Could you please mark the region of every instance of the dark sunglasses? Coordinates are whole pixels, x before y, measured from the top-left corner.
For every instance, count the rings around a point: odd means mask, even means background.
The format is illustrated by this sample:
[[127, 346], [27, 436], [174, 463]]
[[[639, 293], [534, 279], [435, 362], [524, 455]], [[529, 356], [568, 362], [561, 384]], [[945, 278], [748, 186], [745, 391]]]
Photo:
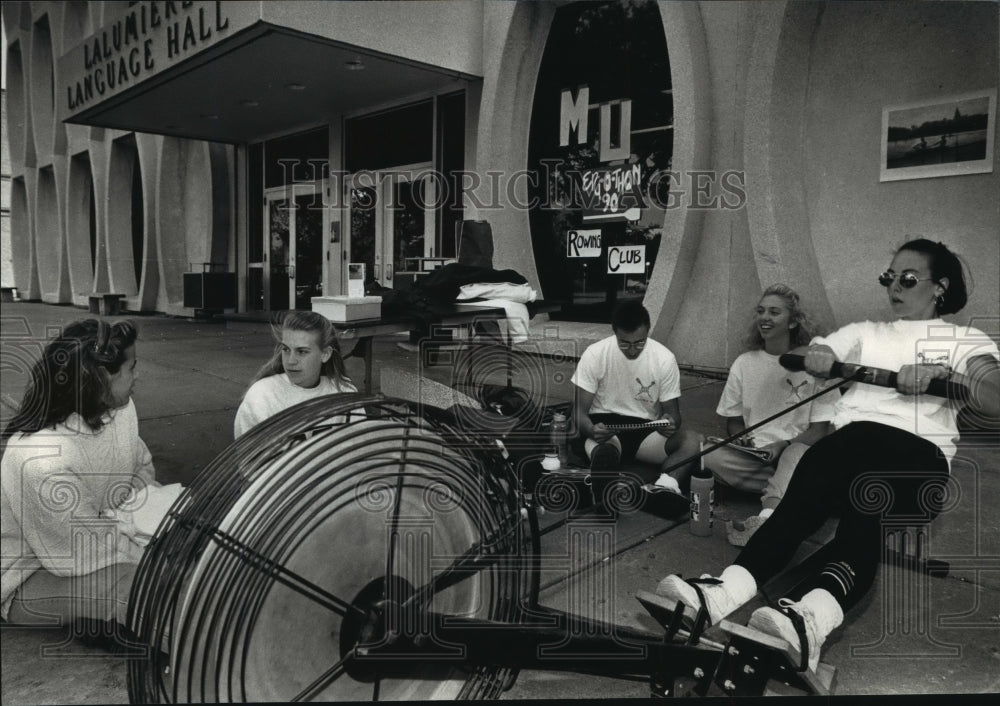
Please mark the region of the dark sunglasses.
[[932, 277], [923, 278], [919, 278], [911, 272], [904, 272], [900, 274], [887, 271], [880, 274], [878, 278], [879, 284], [885, 287], [890, 287], [898, 277], [901, 288], [908, 289], [915, 287], [917, 283], [921, 281], [932, 280]]

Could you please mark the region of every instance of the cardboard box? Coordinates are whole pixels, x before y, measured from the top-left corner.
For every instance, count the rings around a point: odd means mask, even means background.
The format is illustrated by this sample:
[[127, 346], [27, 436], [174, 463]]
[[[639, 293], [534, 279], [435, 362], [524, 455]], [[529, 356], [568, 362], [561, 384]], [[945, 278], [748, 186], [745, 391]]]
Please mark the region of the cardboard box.
[[347, 322], [368, 319], [380, 318], [382, 298], [377, 296], [352, 297], [346, 296], [330, 296], [328, 297], [312, 297], [311, 302], [312, 310], [324, 316], [334, 322]]

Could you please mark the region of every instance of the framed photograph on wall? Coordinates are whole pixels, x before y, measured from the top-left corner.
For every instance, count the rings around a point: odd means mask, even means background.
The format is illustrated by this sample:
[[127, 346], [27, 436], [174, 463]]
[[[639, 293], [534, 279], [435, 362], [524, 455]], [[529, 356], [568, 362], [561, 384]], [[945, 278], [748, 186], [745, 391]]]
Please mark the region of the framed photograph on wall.
[[936, 98], [916, 103], [888, 107], [883, 110], [881, 149], [880, 181], [886, 181], [993, 172], [993, 161], [997, 90], [993, 89], [963, 94]]

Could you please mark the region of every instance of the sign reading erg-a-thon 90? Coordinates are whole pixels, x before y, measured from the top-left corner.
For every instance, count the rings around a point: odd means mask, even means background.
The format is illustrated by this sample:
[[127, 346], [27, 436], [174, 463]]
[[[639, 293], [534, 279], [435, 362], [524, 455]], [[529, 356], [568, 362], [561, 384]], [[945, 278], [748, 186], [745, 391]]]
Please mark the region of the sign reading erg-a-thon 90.
[[641, 166], [637, 163], [620, 167], [591, 169], [582, 172], [582, 188], [588, 204], [583, 211], [582, 218], [585, 223], [614, 220], [638, 220], [640, 216], [641, 199], [638, 191], [641, 178]]
[[[581, 195], [584, 199], [582, 217], [585, 222], [637, 220], [642, 203], [639, 191], [641, 179], [641, 164], [633, 163], [620, 166], [585, 169], [580, 174]], [[631, 100], [616, 100], [593, 106], [599, 110], [599, 158], [602, 163], [628, 160], [631, 156]], [[571, 91], [565, 89], [560, 95], [560, 147], [570, 146], [571, 133], [575, 131], [577, 143], [587, 138], [589, 123], [589, 87], [581, 86], [577, 89], [575, 100]], [[618, 134], [612, 139], [613, 109], [619, 112]]]
[[231, 3], [218, 0], [211, 2], [149, 0], [129, 5], [125, 10], [59, 60], [60, 88], [63, 96], [59, 102], [60, 119], [68, 119], [145, 80], [250, 25], [259, 18], [253, 10], [257, 3]]

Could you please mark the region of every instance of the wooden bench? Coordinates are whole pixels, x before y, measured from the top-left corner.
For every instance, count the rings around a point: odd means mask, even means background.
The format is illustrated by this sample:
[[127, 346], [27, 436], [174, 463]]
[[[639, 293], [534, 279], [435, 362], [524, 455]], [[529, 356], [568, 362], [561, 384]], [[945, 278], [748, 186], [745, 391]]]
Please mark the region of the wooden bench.
[[120, 314], [123, 310], [123, 302], [125, 295], [117, 293], [109, 293], [93, 292], [87, 294], [88, 298], [88, 308], [90, 313], [105, 316], [112, 316]]

